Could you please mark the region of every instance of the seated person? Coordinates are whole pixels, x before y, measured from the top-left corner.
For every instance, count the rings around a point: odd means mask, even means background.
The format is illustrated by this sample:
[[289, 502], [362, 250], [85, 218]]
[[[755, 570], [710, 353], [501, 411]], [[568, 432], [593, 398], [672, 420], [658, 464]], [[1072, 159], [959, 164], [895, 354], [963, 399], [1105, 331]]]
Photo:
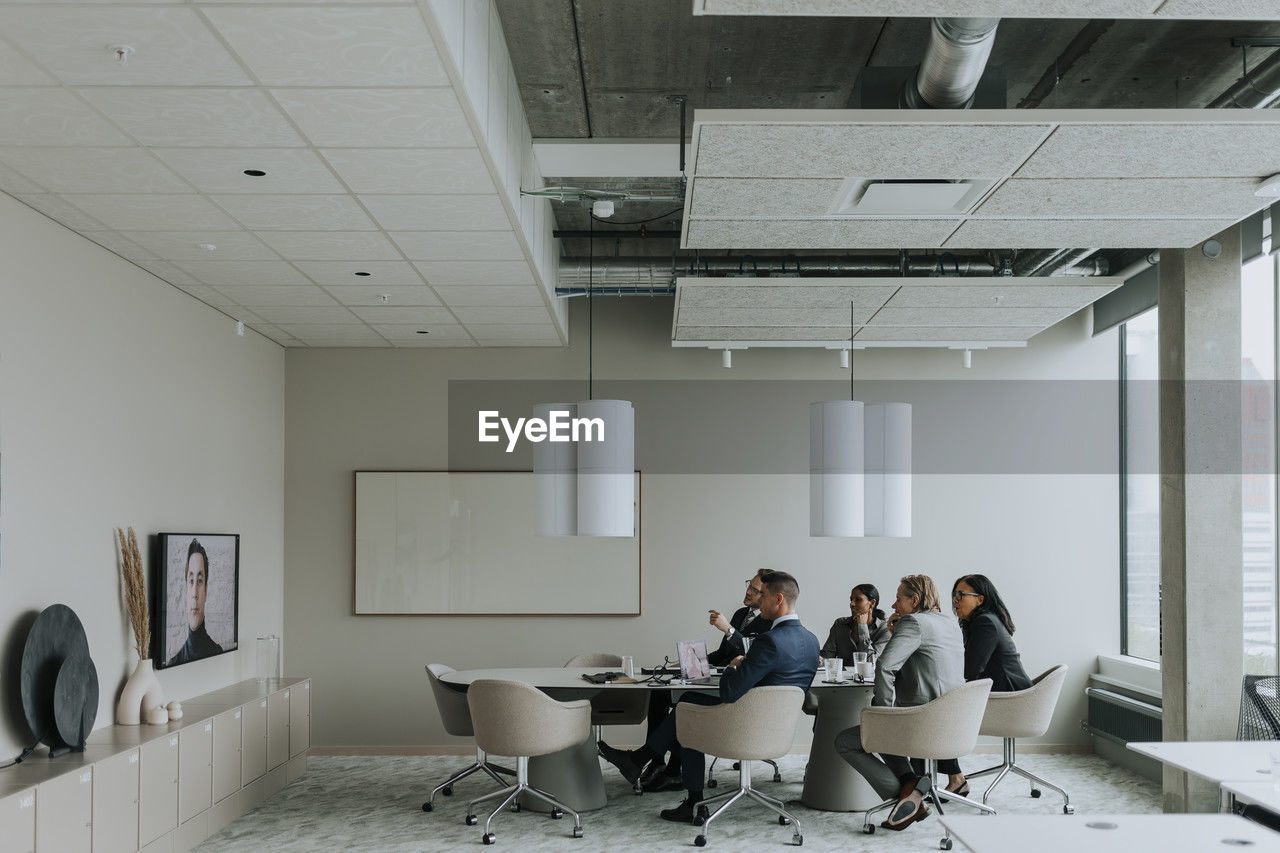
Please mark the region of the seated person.
[[868, 582], [854, 587], [850, 594], [850, 616], [838, 618], [833, 624], [821, 652], [823, 658], [841, 658], [846, 665], [853, 665], [853, 652], [871, 653], [874, 658], [879, 658], [891, 636], [884, 612], [878, 608], [880, 595], [876, 587]]
[[[686, 692], [679, 701], [693, 704], [710, 705], [735, 702], [753, 687], [774, 685], [797, 686], [807, 691], [816, 671], [819, 648], [818, 639], [801, 624], [794, 610], [800, 587], [794, 577], [784, 572], [766, 571], [758, 576], [763, 590], [759, 605], [761, 614], [772, 622], [772, 628], [755, 639], [746, 655], [731, 660], [720, 679], [718, 696], [694, 692]], [[677, 743], [676, 712], [674, 707], [641, 748], [629, 751], [614, 748], [601, 741], [599, 747], [602, 756], [617, 768], [630, 783], [634, 784], [647, 764], [656, 760]], [[703, 797], [705, 759], [701, 752], [682, 746], [681, 765], [686, 797], [678, 806], [661, 812], [662, 819], [687, 823], [693, 823], [697, 805]]]
[[[953, 585], [952, 602], [953, 611], [958, 618], [964, 641], [964, 677], [967, 682], [987, 678], [992, 680], [992, 692], [1007, 692], [1028, 689], [1033, 685], [1020, 660], [1020, 656], [1011, 636], [1014, 631], [1014, 624], [1008, 610], [991, 581], [981, 573], [961, 576]], [[938, 762], [939, 771], [949, 775], [947, 789], [965, 797], [971, 791], [956, 759]]]
[[[761, 616], [759, 608], [760, 597], [763, 591], [760, 576], [769, 570], [761, 568], [747, 583], [742, 606], [727, 620], [718, 610], [709, 610], [709, 623], [724, 634], [718, 648], [708, 653], [707, 657], [710, 664], [723, 667], [736, 657], [745, 653], [745, 639], [751, 639], [770, 629], [772, 622]], [[665, 766], [660, 762], [654, 762], [641, 781], [644, 791], [655, 792], [683, 789], [680, 765], [680, 748], [678, 743], [673, 746]], [[653, 689], [650, 693], [648, 717], [648, 734], [652, 734], [671, 709], [671, 691]]]
[[[963, 641], [958, 624], [941, 613], [938, 589], [930, 576], [909, 575], [901, 578], [889, 622], [893, 635], [879, 658], [872, 706], [900, 707], [923, 705], [964, 683], [964, 658]], [[932, 781], [906, 757], [887, 754], [879, 757], [863, 750], [859, 725], [838, 733], [835, 742], [837, 753], [864, 777], [882, 798], [898, 800], [882, 827], [898, 831], [928, 815], [929, 811], [923, 804], [923, 795], [928, 792]]]

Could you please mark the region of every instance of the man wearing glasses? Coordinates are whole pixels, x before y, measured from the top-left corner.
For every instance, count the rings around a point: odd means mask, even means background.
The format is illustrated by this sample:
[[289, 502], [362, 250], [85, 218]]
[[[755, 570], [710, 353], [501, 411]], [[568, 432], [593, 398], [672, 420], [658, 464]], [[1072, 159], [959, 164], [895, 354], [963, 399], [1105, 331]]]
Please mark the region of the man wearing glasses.
[[[709, 610], [709, 624], [721, 631], [723, 635], [718, 648], [708, 653], [708, 662], [714, 666], [724, 667], [741, 654], [745, 656], [750, 639], [770, 630], [773, 622], [760, 614], [760, 600], [764, 590], [761, 576], [769, 570], [762, 568], [747, 582], [742, 606], [727, 620], [719, 610]], [[652, 792], [683, 789], [680, 759], [680, 747], [678, 743], [672, 749], [666, 763], [655, 761], [650, 766], [650, 771], [640, 780], [644, 791]], [[651, 735], [672, 709], [671, 691], [655, 690], [650, 692], [647, 735]]]

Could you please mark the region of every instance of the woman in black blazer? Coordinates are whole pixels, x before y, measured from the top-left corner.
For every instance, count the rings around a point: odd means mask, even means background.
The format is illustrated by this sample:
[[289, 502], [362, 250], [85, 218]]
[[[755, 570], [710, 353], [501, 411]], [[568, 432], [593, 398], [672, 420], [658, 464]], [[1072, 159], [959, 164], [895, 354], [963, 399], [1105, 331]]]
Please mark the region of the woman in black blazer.
[[[953, 585], [952, 600], [953, 610], [959, 619], [965, 646], [964, 680], [992, 679], [992, 692], [1007, 692], [1028, 689], [1033, 685], [1021, 663], [1019, 654], [1011, 636], [1015, 630], [1013, 620], [992, 582], [983, 574], [969, 574], [957, 579]], [[957, 761], [939, 761], [939, 770], [949, 774], [948, 789], [967, 796], [969, 787]]]

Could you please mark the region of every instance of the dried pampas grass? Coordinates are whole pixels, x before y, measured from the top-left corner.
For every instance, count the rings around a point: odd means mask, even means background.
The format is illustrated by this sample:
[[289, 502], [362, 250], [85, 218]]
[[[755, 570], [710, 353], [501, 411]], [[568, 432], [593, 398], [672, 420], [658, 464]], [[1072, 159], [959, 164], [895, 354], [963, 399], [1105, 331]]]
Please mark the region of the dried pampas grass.
[[121, 574], [123, 583], [126, 607], [135, 640], [135, 648], [141, 660], [149, 657], [150, 635], [149, 614], [142, 561], [136, 535], [131, 526], [126, 534], [124, 530], [117, 528], [116, 533], [119, 541]]

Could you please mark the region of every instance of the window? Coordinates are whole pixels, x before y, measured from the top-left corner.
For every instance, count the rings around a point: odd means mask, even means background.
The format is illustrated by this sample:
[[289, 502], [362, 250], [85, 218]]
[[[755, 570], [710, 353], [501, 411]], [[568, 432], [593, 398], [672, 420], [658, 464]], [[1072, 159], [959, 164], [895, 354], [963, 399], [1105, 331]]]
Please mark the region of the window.
[[1122, 653], [1154, 661], [1160, 660], [1160, 541], [1158, 343], [1157, 309], [1151, 309], [1123, 324], [1120, 331], [1121, 413]]
[[1243, 650], [1246, 674], [1274, 674], [1276, 670], [1276, 431], [1276, 401], [1274, 391], [1276, 372], [1276, 257], [1265, 254], [1243, 265], [1241, 299], [1242, 478], [1243, 578]]

